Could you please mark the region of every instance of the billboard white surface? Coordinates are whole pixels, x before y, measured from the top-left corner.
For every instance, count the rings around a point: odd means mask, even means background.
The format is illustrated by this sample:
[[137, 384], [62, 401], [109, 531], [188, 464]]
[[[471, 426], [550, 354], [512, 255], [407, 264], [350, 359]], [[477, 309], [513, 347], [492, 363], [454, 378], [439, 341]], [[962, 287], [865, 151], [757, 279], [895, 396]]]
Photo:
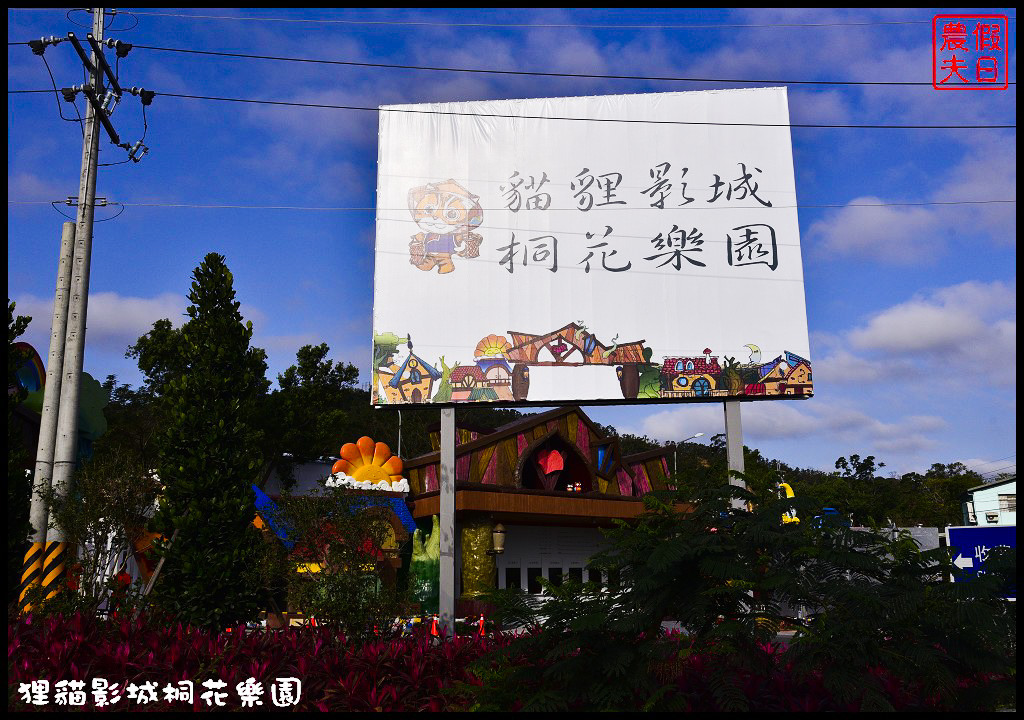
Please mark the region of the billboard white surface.
[[373, 403], [522, 403], [712, 401], [810, 396], [812, 384], [786, 88], [762, 89], [387, 106], [380, 111], [374, 302]]

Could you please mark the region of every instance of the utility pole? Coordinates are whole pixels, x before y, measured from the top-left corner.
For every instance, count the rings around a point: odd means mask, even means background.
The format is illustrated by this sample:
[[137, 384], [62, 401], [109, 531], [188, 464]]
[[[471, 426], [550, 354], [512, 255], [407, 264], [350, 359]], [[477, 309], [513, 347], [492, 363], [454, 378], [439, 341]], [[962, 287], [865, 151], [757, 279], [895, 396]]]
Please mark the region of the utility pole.
[[[62, 89], [64, 100], [73, 103], [79, 91], [87, 98], [78, 196], [76, 224], [65, 224], [58, 271], [44, 401], [36, 458], [30, 519], [33, 531], [23, 565], [20, 599], [22, 610], [28, 611], [24, 598], [27, 590], [39, 582], [47, 591], [47, 598], [54, 594], [63, 575], [67, 556], [75, 553], [67, 545], [64, 530], [47, 510], [45, 496], [51, 493], [58, 502], [65, 497], [78, 459], [79, 441], [78, 427], [81, 381], [83, 370], [93, 228], [96, 198], [100, 126], [104, 127], [113, 144], [126, 150], [131, 161], [139, 162], [149, 149], [140, 140], [133, 145], [121, 141], [108, 118], [124, 93], [139, 96], [144, 107], [151, 103], [156, 93], [140, 88], [123, 89], [103, 53], [105, 8], [92, 8], [92, 32], [86, 37], [92, 52], [90, 56], [73, 33], [66, 34], [89, 75], [87, 84]], [[52, 36], [27, 43], [33, 53], [42, 57], [47, 47], [66, 41]], [[123, 58], [132, 49], [130, 44], [108, 40], [107, 45]], [[110, 84], [104, 88], [104, 76]]]
[[[78, 418], [81, 378], [84, 362], [84, 351], [99, 147], [99, 129], [101, 108], [97, 108], [94, 102], [89, 102], [86, 111], [80, 178], [73, 267], [64, 354], [56, 442], [54, 451], [52, 484], [55, 500], [60, 501], [65, 497], [76, 465], [79, 447]], [[51, 515], [47, 533], [42, 584], [56, 591], [56, 584], [64, 574], [68, 550], [64, 531]], [[89, 78], [86, 94], [90, 99], [100, 96], [102, 88], [99, 60], [101, 54], [94, 51], [88, 64]], [[93, 8], [92, 36], [102, 43], [104, 28], [104, 8]]]
[[19, 604], [24, 613], [32, 608], [25, 598], [28, 589], [41, 582], [48, 521], [47, 499], [51, 486], [61, 384], [76, 225], [66, 221], [63, 225], [46, 374], [40, 424], [29, 517], [32, 528], [29, 547], [25, 555], [19, 590]]

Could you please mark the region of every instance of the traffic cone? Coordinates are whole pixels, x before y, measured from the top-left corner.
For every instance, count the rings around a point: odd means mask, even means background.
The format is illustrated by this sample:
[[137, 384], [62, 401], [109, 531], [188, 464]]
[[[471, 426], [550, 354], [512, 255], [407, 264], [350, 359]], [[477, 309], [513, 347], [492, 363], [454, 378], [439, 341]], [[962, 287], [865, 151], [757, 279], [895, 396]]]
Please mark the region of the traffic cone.
[[481, 613], [479, 621], [479, 635], [484, 637], [485, 631], [485, 624], [484, 615]]
[[431, 635], [435, 637], [439, 636], [437, 617], [438, 616], [434, 615], [432, 620], [431, 631]]

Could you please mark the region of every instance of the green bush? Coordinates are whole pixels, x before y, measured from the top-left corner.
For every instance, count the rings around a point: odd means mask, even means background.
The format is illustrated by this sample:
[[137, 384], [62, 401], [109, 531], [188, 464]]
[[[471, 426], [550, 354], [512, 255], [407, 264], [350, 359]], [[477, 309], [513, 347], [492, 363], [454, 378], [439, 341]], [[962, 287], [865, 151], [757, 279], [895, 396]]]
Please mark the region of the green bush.
[[[469, 690], [479, 708], [615, 710], [693, 708], [690, 692], [705, 693], [716, 710], [745, 710], [758, 707], [756, 695], [743, 691], [758, 679], [777, 677], [781, 666], [792, 691], [818, 686], [832, 708], [889, 709], [908, 692], [919, 694], [937, 707], [983, 709], [1014, 701], [1015, 647], [1015, 609], [999, 597], [1016, 568], [992, 564], [989, 574], [972, 583], [949, 583], [950, 555], [946, 549], [922, 552], [908, 536], [873, 530], [813, 529], [808, 524], [782, 525], [781, 517], [794, 501], [801, 516], [809, 516], [798, 500], [777, 500], [763, 488], [760, 496], [729, 485], [690, 493], [654, 494], [644, 498], [646, 512], [635, 524], [622, 523], [608, 534], [612, 546], [591, 561], [591, 567], [621, 580], [616, 589], [569, 582], [559, 587], [545, 586], [550, 598], [543, 602], [514, 591], [496, 592], [492, 598], [504, 622], [544, 628], [507, 648], [480, 670], [484, 685]], [[657, 668], [699, 660], [700, 691], [686, 690]], [[783, 622], [795, 622], [798, 631], [781, 659], [769, 650]], [[668, 619], [680, 623], [688, 642], [667, 641], [661, 624]], [[802, 622], [783, 616], [784, 606], [812, 608], [813, 615]], [[753, 511], [730, 511], [733, 497], [754, 505]], [[692, 511], [681, 510], [681, 502], [694, 503]]]
[[[378, 498], [349, 489], [322, 485], [318, 493], [308, 496], [283, 495], [281, 502], [281, 520], [290, 541], [296, 543], [290, 557], [288, 596], [289, 606], [314, 617], [318, 624], [339, 628], [347, 637], [360, 640], [391, 632], [396, 617], [400, 615], [405, 597], [396, 587], [390, 559], [398, 554], [396, 534], [391, 522], [392, 509]], [[315, 565], [318, 571], [309, 572], [310, 565]]]

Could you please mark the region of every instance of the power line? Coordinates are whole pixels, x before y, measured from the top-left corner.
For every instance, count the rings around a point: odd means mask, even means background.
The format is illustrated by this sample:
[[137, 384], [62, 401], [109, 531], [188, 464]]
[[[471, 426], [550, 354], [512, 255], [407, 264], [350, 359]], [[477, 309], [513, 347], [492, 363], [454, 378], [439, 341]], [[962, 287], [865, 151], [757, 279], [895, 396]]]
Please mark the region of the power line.
[[[207, 209], [243, 209], [353, 212], [383, 211], [388, 212], [406, 212], [409, 208], [347, 207], [324, 206], [254, 205], [220, 204], [163, 203], [137, 203], [126, 202], [117, 204], [127, 207], [157, 207]], [[999, 204], [1012, 204], [1017, 202], [1014, 198], [1005, 200], [979, 200], [891, 203], [820, 204], [773, 206], [769, 209], [806, 209], [860, 207], [927, 206]], [[723, 206], [721, 207], [695, 208], [699, 210], [766, 210], [759, 206]], [[32, 201], [8, 200], [8, 204], [49, 204], [48, 201]], [[501, 212], [509, 208], [500, 208], [482, 209], [486, 212]], [[553, 208], [543, 212], [554, 210], [575, 211], [578, 208]], [[655, 208], [622, 208], [629, 210], [651, 210]]]
[[786, 85], [867, 86], [910, 86], [933, 87], [932, 82], [892, 81], [829, 81], [807, 80], [749, 79], [663, 76], [619, 75], [507, 70], [381, 63], [377, 63], [280, 56], [175, 48], [134, 44], [135, 49], [221, 57], [357, 67], [503, 75], [589, 79], [610, 79], [644, 81], [661, 81], [750, 84], [763, 83]]
[[1010, 454], [1012, 455], [999, 458], [992, 461], [988, 461], [979, 463], [967, 469], [977, 471], [978, 468], [993, 464], [1015, 457], [1015, 454]]
[[[803, 85], [822, 86], [884, 86], [933, 87], [932, 82], [900, 81], [853, 81], [831, 80], [753, 79], [665, 76], [621, 75], [507, 70], [480, 68], [460, 68], [444, 66], [427, 66], [385, 63], [377, 63], [241, 53], [165, 47], [134, 44], [132, 48], [186, 54], [219, 57], [355, 67], [480, 74], [587, 79], [607, 79], [641, 81], [697, 82], [706, 83]], [[28, 43], [8, 43], [11, 45]], [[1015, 81], [1008, 84], [1016, 85]]]
[[[561, 116], [516, 115], [497, 113], [482, 113], [435, 110], [423, 110], [390, 106], [373, 107], [245, 98], [237, 98], [162, 92], [156, 94], [165, 97], [275, 106], [362, 111], [474, 117], [485, 117], [527, 120], [550, 120], [584, 122], [610, 122], [630, 124], [743, 127], [807, 128], [826, 129], [887, 129], [910, 130], [979, 129], [1016, 129], [1016, 124], [972, 125], [913, 125], [865, 124], [783, 123], [727, 122], [668, 120], [650, 120], [615, 118], [596, 118]], [[9, 90], [7, 94], [25, 94], [45, 92], [50, 90]]]
[[199, 15], [190, 14], [130, 11], [135, 16], [174, 17], [192, 19], [321, 24], [397, 26], [514, 28], [571, 28], [606, 29], [697, 29], [720, 28], [802, 28], [869, 26], [890, 26], [924, 24], [931, 24], [932, 20], [857, 21], [847, 22], [800, 23], [718, 23], [672, 24], [604, 24], [559, 23], [468, 23], [425, 21], [384, 21], [362, 20], [273, 18], [259, 17]]
[[724, 122], [667, 120], [646, 120], [615, 118], [589, 118], [562, 116], [513, 115], [497, 113], [481, 113], [386, 107], [373, 107], [280, 101], [170, 93], [158, 93], [164, 97], [168, 97], [277, 106], [401, 113], [455, 116], [507, 118], [525, 120], [554, 120], [582, 122], [612, 122], [630, 124], [677, 125], [692, 126], [718, 126], [802, 128], [863, 129], [906, 129], [910, 130], [939, 129], [1013, 129], [1017, 125], [924, 125], [842, 124]]
[[1016, 465], [1012, 464], [1003, 467], [992, 470], [989, 470], [979, 474], [983, 477], [994, 476], [998, 474], [999, 472], [1013, 468], [1015, 469]]

